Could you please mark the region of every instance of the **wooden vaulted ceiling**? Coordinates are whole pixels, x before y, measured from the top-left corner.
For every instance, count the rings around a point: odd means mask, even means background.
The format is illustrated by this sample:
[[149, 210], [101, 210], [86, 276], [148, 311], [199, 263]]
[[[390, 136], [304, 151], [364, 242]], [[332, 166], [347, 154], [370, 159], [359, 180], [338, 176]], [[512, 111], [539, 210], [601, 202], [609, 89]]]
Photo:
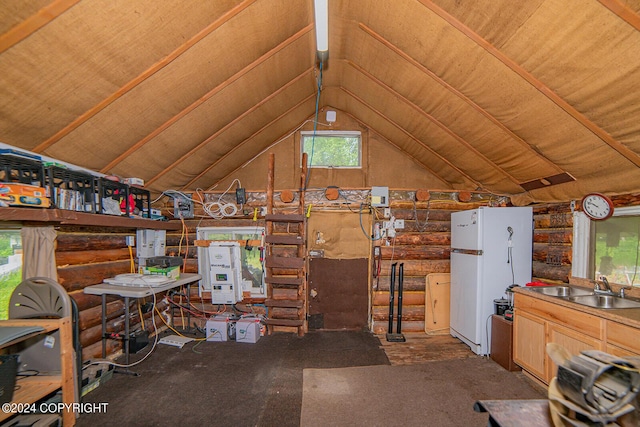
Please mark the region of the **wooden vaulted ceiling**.
[[320, 109], [331, 108], [348, 115], [412, 158], [452, 189], [483, 190], [510, 195], [520, 203], [576, 199], [591, 190], [614, 194], [640, 192], [640, 0], [473, 0], [329, 0], [329, 67], [320, 71], [316, 63], [312, 0], [162, 0], [38, 0], [4, 2], [0, 6], [0, 141], [107, 174], [142, 177], [151, 190], [210, 188], [314, 115], [320, 82]]

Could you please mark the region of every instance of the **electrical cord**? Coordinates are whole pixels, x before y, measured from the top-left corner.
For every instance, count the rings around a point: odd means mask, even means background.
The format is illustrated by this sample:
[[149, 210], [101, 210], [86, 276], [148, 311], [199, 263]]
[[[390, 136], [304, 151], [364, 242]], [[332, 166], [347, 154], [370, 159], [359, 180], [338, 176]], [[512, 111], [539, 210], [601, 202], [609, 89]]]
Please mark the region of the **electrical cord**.
[[418, 221], [417, 207], [415, 199], [413, 201], [413, 213], [416, 226], [416, 227], [419, 232], [423, 232], [425, 231], [428, 224], [430, 209], [430, 200], [427, 201], [427, 211], [425, 220], [423, 224], [420, 224], [419, 219]]
[[320, 62], [319, 69], [319, 75], [317, 87], [317, 91], [315, 109], [315, 116], [313, 132], [312, 143], [310, 153], [308, 160], [308, 165], [307, 172], [302, 190], [302, 191], [306, 191], [307, 187], [310, 177], [310, 173], [312, 168], [310, 167], [313, 163], [314, 150], [315, 144], [315, 140], [317, 132], [317, 128], [319, 109], [319, 104], [322, 87], [323, 67], [322, 62]]
[[[128, 364], [120, 364], [109, 360], [103, 359], [97, 360], [89, 363], [84, 366], [83, 370], [92, 365], [106, 364], [111, 366], [123, 368], [127, 368], [135, 366], [139, 364], [145, 360], [152, 354], [156, 347], [158, 342], [158, 333], [157, 326], [155, 320], [155, 315], [151, 314], [153, 329], [155, 335], [153, 344], [151, 349], [142, 358], [135, 362]], [[164, 320], [156, 305], [157, 301], [156, 295], [152, 287], [149, 286], [153, 296], [153, 308], [157, 311], [160, 316], [160, 318]]]

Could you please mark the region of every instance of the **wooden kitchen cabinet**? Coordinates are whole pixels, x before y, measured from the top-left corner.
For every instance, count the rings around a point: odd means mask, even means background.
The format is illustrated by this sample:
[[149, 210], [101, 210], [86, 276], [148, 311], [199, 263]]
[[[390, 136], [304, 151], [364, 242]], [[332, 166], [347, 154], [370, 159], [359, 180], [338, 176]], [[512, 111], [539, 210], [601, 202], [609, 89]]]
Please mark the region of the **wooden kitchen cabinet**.
[[545, 355], [546, 337], [546, 325], [544, 319], [530, 314], [525, 311], [519, 311], [514, 318], [514, 344], [513, 342], [514, 361], [526, 371], [532, 374], [542, 380], [546, 378], [546, 359]]
[[[604, 346], [602, 341], [588, 336], [581, 332], [550, 322], [548, 324], [548, 342], [556, 343], [562, 346], [572, 355], [579, 355], [582, 351], [590, 349], [604, 350]], [[557, 373], [558, 366], [547, 355], [547, 370], [546, 374], [547, 384]]]
[[604, 320], [596, 316], [536, 298], [518, 293], [515, 296], [514, 333], [514, 361], [528, 373], [534, 376], [547, 385], [557, 372], [557, 367], [546, 353], [546, 344], [553, 342], [564, 346], [570, 354], [575, 355], [586, 349], [604, 350]]
[[640, 356], [640, 330], [620, 323], [609, 320], [607, 320], [606, 327], [606, 347], [605, 351], [610, 354], [618, 356]]

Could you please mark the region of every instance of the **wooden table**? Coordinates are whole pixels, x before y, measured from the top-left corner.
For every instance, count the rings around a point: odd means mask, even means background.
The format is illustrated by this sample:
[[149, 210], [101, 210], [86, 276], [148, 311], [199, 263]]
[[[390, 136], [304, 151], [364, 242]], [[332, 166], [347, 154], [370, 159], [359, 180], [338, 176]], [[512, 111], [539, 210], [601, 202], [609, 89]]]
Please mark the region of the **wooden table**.
[[549, 401], [546, 399], [532, 399], [528, 400], [483, 400], [477, 401], [474, 405], [475, 412], [489, 412], [489, 418], [488, 426], [493, 427], [519, 427], [523, 426], [532, 427], [553, 427], [553, 422], [551, 418], [549, 407]]

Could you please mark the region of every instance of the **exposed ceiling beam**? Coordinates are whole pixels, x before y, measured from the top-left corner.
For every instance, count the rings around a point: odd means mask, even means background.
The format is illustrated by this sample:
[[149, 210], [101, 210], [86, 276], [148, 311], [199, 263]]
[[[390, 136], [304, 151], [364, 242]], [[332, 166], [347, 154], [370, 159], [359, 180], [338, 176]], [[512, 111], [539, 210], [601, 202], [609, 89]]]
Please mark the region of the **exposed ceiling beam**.
[[519, 184], [519, 181], [487, 157], [462, 137], [453, 131], [443, 123], [425, 111], [408, 99], [358, 65], [346, 59], [347, 63], [362, 74], [379, 86], [383, 88], [393, 95], [397, 99], [404, 103], [431, 122], [448, 135], [464, 146], [467, 150], [472, 152], [481, 159], [487, 163], [499, 173], [511, 180], [514, 184]]
[[[302, 105], [315, 97], [316, 93], [315, 92], [301, 100], [290, 108], [285, 111], [273, 120], [263, 126], [237, 145], [234, 149], [230, 151], [210, 165], [190, 181], [182, 187], [182, 191], [188, 189], [192, 184], [205, 175], [240, 146], [248, 143], [259, 134], [265, 131], [276, 122], [286, 117]], [[207, 191], [218, 185], [220, 181], [236, 171], [246, 166], [250, 162], [245, 162], [240, 166], [239, 166], [222, 178], [218, 179], [215, 183], [208, 187]], [[291, 134], [292, 131], [288, 131], [274, 143], [269, 146], [273, 146]], [[292, 129], [294, 133], [296, 128]]]
[[393, 142], [386, 137], [370, 126], [365, 124], [363, 121], [351, 114], [342, 112], [341, 114], [344, 114], [352, 118], [359, 123], [364, 127], [368, 128], [370, 132], [374, 133], [380, 137], [384, 139], [385, 143], [389, 144], [405, 155], [418, 166], [424, 169], [429, 173], [435, 178], [439, 180], [444, 184], [452, 188], [454, 187], [451, 184], [440, 176], [437, 172], [418, 160], [404, 149], [397, 144]]
[[190, 105], [171, 118], [125, 151], [100, 170], [103, 173], [108, 173], [112, 168], [160, 134], [215, 95], [219, 93], [232, 84], [285, 48], [312, 30], [314, 24], [309, 24], [243, 68], [208, 92]]
[[[371, 132], [375, 133], [385, 140], [385, 142], [392, 146], [404, 154], [418, 166], [424, 169], [447, 186], [452, 187], [451, 184], [442, 178], [434, 171], [427, 166], [420, 162], [408, 153], [402, 148], [396, 144], [390, 141], [385, 137], [367, 125], [358, 118], [347, 112], [343, 111], [340, 113], [350, 117], [362, 126], [368, 128]], [[211, 186], [206, 190], [209, 191], [216, 187], [221, 182], [248, 165], [253, 160], [290, 136], [300, 128], [300, 124], [297, 127], [290, 130], [275, 142], [271, 144], [257, 154], [251, 159], [219, 179]], [[251, 140], [247, 139], [240, 144], [245, 144]], [[312, 95], [304, 100], [306, 101], [316, 95]], [[294, 107], [297, 108], [303, 103], [300, 103]], [[188, 189], [186, 185], [182, 190]], [[283, 114], [280, 118], [284, 118]]]
[[[282, 86], [278, 90], [273, 92], [263, 99], [241, 114], [204, 140], [179, 158], [172, 161], [171, 165], [147, 181], [147, 186], [154, 182], [181, 163], [185, 161], [199, 150], [203, 148], [229, 129], [238, 124], [252, 113], [263, 107], [268, 102], [283, 92], [288, 88], [296, 83], [304, 77], [313, 72], [313, 68], [310, 68]], [[228, 152], [221, 157], [224, 158], [239, 148], [243, 143], [236, 145]], [[209, 167], [212, 167], [219, 162], [217, 161]]]
[[124, 95], [168, 65], [200, 41], [244, 10], [257, 0], [245, 0], [227, 12], [169, 54], [120, 88], [108, 97], [97, 104], [42, 143], [37, 146], [32, 150], [35, 152], [40, 153], [57, 143], [57, 142]]
[[[379, 110], [373, 107], [363, 99], [359, 97], [354, 93], [343, 87], [339, 88], [354, 99], [368, 108], [376, 114], [395, 127], [416, 143], [446, 164], [452, 169], [468, 180], [474, 183], [477, 187], [484, 188], [484, 186], [460, 169], [412, 134], [406, 129], [399, 124], [392, 120]], [[435, 175], [439, 177], [439, 174]]]
[[637, 30], [640, 31], [640, 16], [632, 9], [620, 0], [598, 0], [600, 3]]
[[500, 121], [457, 89], [449, 84], [419, 62], [364, 24], [360, 22], [359, 26], [363, 31], [396, 54], [430, 77], [439, 84], [465, 102], [475, 110], [508, 135], [515, 141], [528, 151], [530, 155], [534, 156], [541, 159], [546, 162], [549, 168], [560, 173], [564, 171], [557, 165], [538, 151], [516, 134]]
[[640, 156], [636, 153], [615, 139], [608, 133], [594, 123], [551, 89], [514, 61], [495, 47], [489, 42], [483, 38], [443, 9], [436, 5], [430, 0], [419, 0], [423, 5], [449, 24], [473, 41], [508, 67], [571, 116], [580, 124], [586, 128], [621, 155], [636, 166], [640, 168]]
[[20, 23], [16, 25], [0, 36], [0, 54], [28, 37], [32, 34], [37, 31], [81, 1], [82, 0], [55, 0], [38, 11], [36, 14], [32, 15]]

